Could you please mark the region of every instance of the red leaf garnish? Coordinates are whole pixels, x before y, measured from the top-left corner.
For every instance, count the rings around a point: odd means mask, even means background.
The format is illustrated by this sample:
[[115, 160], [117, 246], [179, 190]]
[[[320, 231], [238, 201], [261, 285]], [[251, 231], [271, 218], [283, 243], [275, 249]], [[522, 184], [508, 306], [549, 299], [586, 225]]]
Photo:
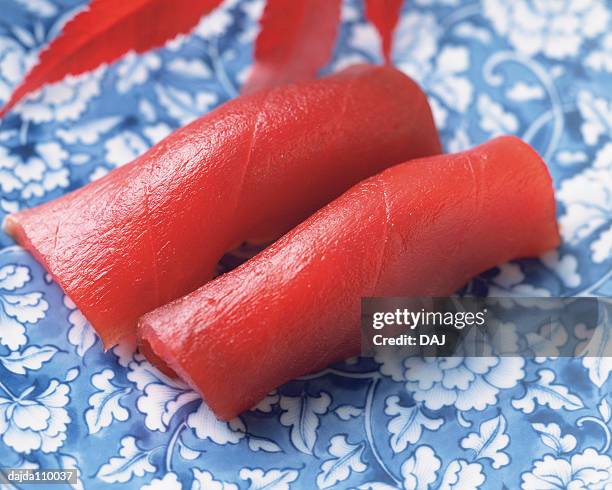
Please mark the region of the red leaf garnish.
[[366, 17], [375, 27], [380, 35], [384, 59], [387, 64], [392, 63], [390, 58], [394, 31], [399, 19], [403, 0], [365, 0], [365, 13]]
[[335, 42], [340, 16], [341, 0], [268, 0], [262, 17], [260, 21], [261, 29], [256, 41], [254, 57], [255, 62], [249, 77], [241, 90], [246, 94], [260, 89], [312, 78], [316, 76], [318, 70], [327, 63], [331, 56]]
[[0, 111], [0, 118], [4, 115], [24, 96], [48, 83], [59, 81], [67, 75], [77, 75], [96, 68], [102, 64], [111, 62], [132, 50], [141, 53], [160, 46], [180, 33], [186, 33], [197, 24], [201, 17], [216, 7], [222, 0], [92, 0], [91, 5], [66, 24], [62, 32], [41, 54], [38, 62], [12, 94], [9, 100]]

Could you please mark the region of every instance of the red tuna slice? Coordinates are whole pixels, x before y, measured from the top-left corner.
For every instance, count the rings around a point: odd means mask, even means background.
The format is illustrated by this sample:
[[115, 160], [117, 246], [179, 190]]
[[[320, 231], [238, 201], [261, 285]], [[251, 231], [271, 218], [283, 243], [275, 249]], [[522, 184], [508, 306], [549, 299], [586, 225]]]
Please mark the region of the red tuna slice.
[[435, 156], [400, 164], [356, 185], [248, 262], [182, 298], [142, 317], [139, 336], [202, 396], [218, 417], [228, 420], [259, 402], [269, 391], [291, 379], [322, 368], [360, 352], [360, 298], [371, 296], [443, 296], [453, 293], [475, 275], [510, 259], [535, 256], [559, 245], [552, 181], [544, 163], [531, 147], [516, 137], [501, 137], [463, 153]]
[[112, 171], [109, 175], [59, 199], [9, 216], [4, 228], [45, 266], [97, 331], [108, 349], [126, 335], [134, 336], [139, 316], [196, 289], [210, 279], [216, 263], [224, 253], [243, 241], [276, 238], [359, 181], [405, 159], [440, 153], [441, 149], [426, 96], [412, 80], [393, 68], [360, 65], [320, 80], [286, 86], [239, 97], [172, 134], [131, 163]]

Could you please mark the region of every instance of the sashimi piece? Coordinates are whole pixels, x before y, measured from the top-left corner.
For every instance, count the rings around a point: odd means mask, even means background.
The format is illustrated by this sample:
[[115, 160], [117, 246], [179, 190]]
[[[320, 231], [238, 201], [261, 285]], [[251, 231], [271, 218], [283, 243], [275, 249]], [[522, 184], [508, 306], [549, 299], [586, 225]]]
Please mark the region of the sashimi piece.
[[360, 299], [365, 296], [442, 296], [451, 294], [476, 274], [513, 258], [536, 256], [559, 245], [552, 181], [544, 163], [530, 146], [515, 137], [501, 137], [463, 153], [435, 156], [400, 164], [356, 185], [251, 260], [184, 297], [143, 316], [139, 325], [140, 338], [200, 394], [219, 418], [228, 419], [255, 405], [271, 390], [289, 380], [360, 352]]
[[227, 251], [246, 240], [275, 239], [361, 179], [409, 158], [439, 153], [441, 148], [426, 96], [412, 80], [393, 68], [360, 65], [321, 80], [286, 86], [239, 97], [172, 134], [137, 159], [78, 190], [49, 203], [8, 216], [4, 228], [45, 266], [97, 331], [108, 349], [125, 336], [135, 336], [137, 320], [143, 314], [197, 288], [211, 278], [216, 262]]

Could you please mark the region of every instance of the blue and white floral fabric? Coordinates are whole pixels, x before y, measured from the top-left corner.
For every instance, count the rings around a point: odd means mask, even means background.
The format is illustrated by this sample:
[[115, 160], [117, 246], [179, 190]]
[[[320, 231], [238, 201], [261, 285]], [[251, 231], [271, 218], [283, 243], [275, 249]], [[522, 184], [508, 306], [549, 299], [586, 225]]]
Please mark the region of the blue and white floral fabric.
[[[354, 360], [287, 384], [268, 396], [255, 409], [228, 423], [217, 421], [200, 399], [182, 383], [166, 378], [128, 349], [118, 347], [106, 353], [87, 322], [33, 259], [2, 234], [0, 258], [0, 464], [5, 467], [80, 469], [79, 488], [98, 489], [114, 483], [123, 488], [165, 489], [429, 489], [612, 489], [611, 420], [612, 358], [583, 359], [459, 358], [399, 363], [368, 359]], [[393, 58], [398, 67], [418, 80], [428, 92], [447, 151], [463, 149], [502, 133], [515, 133], [533, 144], [545, 158], [554, 177], [564, 246], [538, 259], [510, 263], [484, 274], [467, 286], [470, 291], [500, 295], [612, 295], [612, 5], [604, 0], [549, 1], [545, 0], [416, 0], [407, 2], [398, 29]], [[115, 64], [41, 90], [0, 122], [0, 214], [45, 202], [101, 176], [139, 154], [173, 130], [235, 95], [248, 67], [262, 2], [228, 0], [192, 32], [149, 54], [128, 56]], [[37, 54], [83, 4], [73, 0], [0, 0], [0, 101], [5, 101]], [[343, 22], [331, 69], [378, 58], [378, 41], [373, 28], [364, 22], [361, 2], [344, 1]]]

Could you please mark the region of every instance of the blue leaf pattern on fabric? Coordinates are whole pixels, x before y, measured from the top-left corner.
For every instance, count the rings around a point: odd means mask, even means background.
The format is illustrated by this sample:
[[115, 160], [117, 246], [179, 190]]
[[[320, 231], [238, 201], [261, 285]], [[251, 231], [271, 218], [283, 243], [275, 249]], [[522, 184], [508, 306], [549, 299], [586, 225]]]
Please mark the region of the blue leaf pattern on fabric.
[[[90, 325], [35, 260], [0, 232], [0, 354], [0, 460], [3, 466], [29, 468], [79, 468], [79, 488], [102, 489], [113, 483], [122, 488], [218, 490], [330, 488], [384, 490], [396, 489], [573, 488], [604, 489], [612, 487], [611, 359], [594, 356], [582, 359], [501, 357], [414, 360], [404, 363], [385, 357], [354, 359], [281, 386], [253, 408], [230, 422], [219, 422], [197, 395], [183, 383], [160, 374], [128, 344], [104, 352]], [[508, 305], [526, 295], [612, 295], [612, 7], [599, 0], [557, 3], [532, 0], [417, 0], [406, 2], [396, 36], [393, 63], [422, 84], [429, 97], [446, 151], [459, 151], [506, 131], [528, 140], [546, 160], [554, 180], [563, 246], [539, 258], [503, 264], [469, 282], [467, 292], [507, 296]], [[129, 55], [116, 63], [44, 88], [26, 99], [0, 122], [0, 219], [13, 211], [46, 202], [104, 175], [134, 158], [172, 131], [236, 95], [248, 71], [262, 0], [226, 0], [220, 9], [201, 21], [193, 32], [145, 55]], [[0, 101], [5, 101], [44, 47], [84, 4], [83, 0], [4, 0], [0, 20]], [[380, 62], [377, 34], [364, 20], [362, 1], [344, 0], [338, 45], [328, 71], [359, 62]], [[570, 324], [562, 331], [553, 325], [539, 335], [559, 348], [570, 335], [585, 341], [595, 335], [608, 342], [605, 332]], [[519, 341], [509, 328], [505, 342]]]

